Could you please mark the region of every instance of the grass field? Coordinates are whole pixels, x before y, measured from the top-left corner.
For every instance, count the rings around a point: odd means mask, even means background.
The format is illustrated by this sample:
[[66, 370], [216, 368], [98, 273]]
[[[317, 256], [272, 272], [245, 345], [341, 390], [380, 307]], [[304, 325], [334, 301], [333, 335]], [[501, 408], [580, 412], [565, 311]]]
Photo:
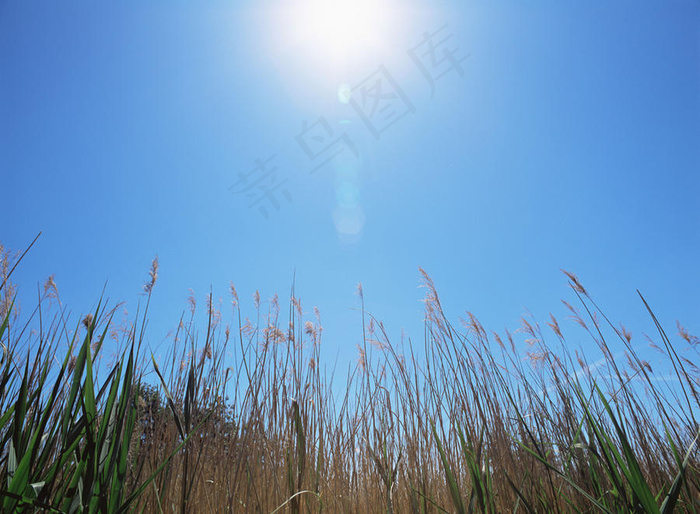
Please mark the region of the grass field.
[[[423, 272], [425, 291], [425, 336], [419, 347], [389, 340], [381, 323], [362, 309], [364, 341], [358, 346], [358, 360], [346, 370], [329, 373], [321, 360], [322, 328], [319, 313], [310, 318], [293, 292], [282, 306], [275, 299], [264, 309], [256, 298], [254, 321], [245, 318], [232, 285], [233, 322], [227, 325], [209, 301], [207, 327], [195, 327], [195, 303], [180, 322], [168, 358], [157, 362], [144, 343], [150, 294], [157, 280], [157, 260], [153, 265], [142, 310], [125, 326], [114, 322], [116, 307], [102, 305], [79, 321], [67, 321], [54, 284], [48, 281], [38, 306], [15, 316], [11, 266], [3, 252], [0, 388], [0, 500], [3, 512], [408, 512], [697, 512], [700, 508], [700, 461], [697, 450], [700, 376], [697, 339], [679, 326], [670, 337], [646, 306], [657, 327], [656, 347], [674, 373], [662, 381], [638, 355], [639, 343], [621, 325], [612, 324], [573, 274], [566, 274], [575, 299], [568, 322], [584, 328], [603, 359], [589, 363], [587, 355], [568, 346], [559, 323], [553, 316], [544, 328], [524, 318], [517, 335], [490, 333], [471, 315], [458, 326], [447, 319], [430, 276]], [[112, 360], [105, 347], [120, 349]]]

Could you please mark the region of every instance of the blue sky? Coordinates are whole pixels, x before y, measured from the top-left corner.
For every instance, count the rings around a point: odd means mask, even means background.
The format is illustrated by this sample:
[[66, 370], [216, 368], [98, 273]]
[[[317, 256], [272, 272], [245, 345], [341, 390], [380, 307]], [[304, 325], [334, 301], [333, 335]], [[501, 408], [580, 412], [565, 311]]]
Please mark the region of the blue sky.
[[[252, 314], [252, 294], [288, 296], [293, 276], [305, 310], [321, 309], [326, 351], [351, 361], [361, 337], [356, 284], [363, 283], [367, 308], [384, 322], [396, 342], [402, 328], [418, 343], [423, 337], [419, 265], [430, 274], [452, 319], [472, 310], [490, 330], [514, 329], [527, 307], [543, 325], [549, 312], [565, 317], [559, 298], [573, 299], [559, 268], [575, 271], [608, 314], [630, 328], [637, 341], [654, 330], [634, 290], [641, 289], [670, 333], [678, 319], [694, 333], [700, 332], [700, 204], [700, 4], [695, 1], [492, 2], [398, 1], [355, 2], [355, 12], [342, 11], [325, 20], [311, 0], [136, 4], [105, 7], [86, 3], [0, 2], [0, 242], [22, 250], [40, 230], [43, 234], [16, 274], [22, 304], [33, 305], [37, 286], [53, 273], [63, 302], [77, 314], [90, 310], [107, 282], [107, 296], [134, 311], [153, 255], [158, 254], [161, 267], [152, 302], [149, 343], [161, 344], [183, 310], [191, 287], [201, 304], [210, 288], [228, 305], [228, 283], [234, 281], [247, 314]], [[420, 60], [430, 73], [448, 72], [432, 84], [407, 52], [423, 43], [426, 31], [434, 44], [451, 35], [436, 51], [460, 62], [457, 68]], [[254, 163], [267, 160], [276, 172], [245, 193], [239, 179], [247, 175], [248, 186], [264, 173]], [[274, 177], [279, 210], [264, 198], [250, 207]], [[591, 344], [574, 331], [570, 344]]]

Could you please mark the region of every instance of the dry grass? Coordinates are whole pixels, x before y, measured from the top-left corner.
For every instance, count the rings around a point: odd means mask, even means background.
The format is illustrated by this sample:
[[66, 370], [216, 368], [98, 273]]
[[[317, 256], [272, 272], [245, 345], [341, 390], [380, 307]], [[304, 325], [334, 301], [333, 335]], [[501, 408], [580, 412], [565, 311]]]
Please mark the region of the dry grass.
[[[219, 307], [208, 297], [206, 331], [196, 336], [196, 304], [193, 299], [189, 316], [180, 320], [170, 355], [159, 363], [141, 346], [146, 313], [139, 326], [122, 331], [124, 355], [133, 347], [139, 367], [153, 379], [132, 373], [133, 391], [122, 400], [134, 410], [135, 424], [127, 446], [123, 496], [107, 505], [147, 512], [646, 512], [697, 511], [700, 483], [697, 447], [700, 376], [697, 339], [679, 326], [679, 339], [672, 342], [658, 323], [657, 347], [674, 373], [662, 381], [639, 356], [629, 333], [608, 320], [573, 274], [566, 274], [578, 307], [568, 304], [572, 320], [562, 325], [552, 316], [544, 330], [532, 319], [523, 319], [518, 334], [489, 334], [470, 313], [458, 328], [446, 318], [432, 279], [421, 270], [426, 289], [424, 342], [392, 344], [381, 323], [365, 311], [360, 288], [363, 339], [357, 361], [346, 372], [329, 373], [321, 356], [322, 328], [318, 311], [310, 319], [292, 290], [284, 314], [276, 298], [267, 303], [254, 299], [254, 322], [244, 318], [235, 288], [231, 287], [234, 323], [225, 326]], [[15, 435], [31, 433], [37, 427], [12, 422], [23, 376], [37, 377], [48, 352], [56, 353], [67, 327], [61, 313], [36, 336], [29, 329], [46, 307], [41, 304], [24, 329], [0, 329], [6, 384], [0, 397], [3, 450], [0, 471], [2, 487], [11, 482], [9, 444]], [[77, 492], [63, 484], [75, 475], [88, 447], [83, 443], [72, 451], [49, 493], [18, 492], [27, 505], [67, 505], [66, 496]], [[568, 327], [585, 329], [603, 359], [589, 363], [585, 353], [570, 350], [564, 335]], [[110, 313], [97, 312], [83, 327], [94, 359], [99, 359], [95, 336], [113, 329]], [[83, 438], [107, 425], [99, 414], [92, 424], [73, 419]], [[95, 380], [94, 390], [109, 389], [114, 380], [105, 364], [106, 378]], [[29, 380], [28, 393], [38, 413], [45, 404]], [[62, 456], [64, 449], [56, 438], [57, 447], [46, 454], [47, 463]], [[17, 348], [31, 346], [23, 373]], [[62, 392], [52, 414], [58, 418], [69, 392]], [[95, 412], [106, 408], [106, 395], [95, 395]], [[40, 481], [43, 470], [32, 467], [28, 484]], [[158, 272], [155, 262], [147, 286], [149, 298]], [[59, 391], [68, 391], [71, 373], [59, 380]], [[82, 367], [78, 381], [88, 381]]]

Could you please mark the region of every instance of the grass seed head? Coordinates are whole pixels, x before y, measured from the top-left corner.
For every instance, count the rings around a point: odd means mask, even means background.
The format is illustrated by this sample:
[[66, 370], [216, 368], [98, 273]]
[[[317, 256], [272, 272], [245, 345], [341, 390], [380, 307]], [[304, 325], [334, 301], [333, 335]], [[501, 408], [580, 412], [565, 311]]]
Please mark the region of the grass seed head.
[[144, 291], [150, 294], [157, 280], [158, 276], [159, 262], [157, 254], [151, 264], [149, 272], [149, 280], [145, 283], [144, 287]]

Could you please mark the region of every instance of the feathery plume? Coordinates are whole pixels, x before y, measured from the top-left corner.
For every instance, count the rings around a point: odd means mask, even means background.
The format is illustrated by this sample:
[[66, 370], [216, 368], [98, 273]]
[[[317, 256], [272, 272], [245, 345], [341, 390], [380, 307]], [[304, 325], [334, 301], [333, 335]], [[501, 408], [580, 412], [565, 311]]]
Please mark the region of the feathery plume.
[[237, 292], [233, 282], [232, 280], [230, 283], [230, 291], [232, 298], [232, 304], [234, 308], [238, 305], [238, 301], [239, 301]]
[[49, 298], [53, 298], [58, 299], [58, 290], [54, 279], [55, 275], [51, 274], [47, 279], [44, 284], [44, 291], [45, 295]]
[[196, 298], [194, 292], [192, 288], [188, 289], [189, 293], [188, 298], [188, 303], [190, 307], [191, 314], [194, 315], [194, 313], [196, 309]]
[[149, 272], [149, 281], [144, 284], [144, 291], [148, 294], [150, 294], [157, 280], [158, 276], [159, 262], [157, 254], [151, 264]]
[[585, 289], [581, 284], [577, 276], [571, 272], [562, 269], [561, 271], [566, 275], [575, 291], [576, 291], [584, 295], [588, 295]]

